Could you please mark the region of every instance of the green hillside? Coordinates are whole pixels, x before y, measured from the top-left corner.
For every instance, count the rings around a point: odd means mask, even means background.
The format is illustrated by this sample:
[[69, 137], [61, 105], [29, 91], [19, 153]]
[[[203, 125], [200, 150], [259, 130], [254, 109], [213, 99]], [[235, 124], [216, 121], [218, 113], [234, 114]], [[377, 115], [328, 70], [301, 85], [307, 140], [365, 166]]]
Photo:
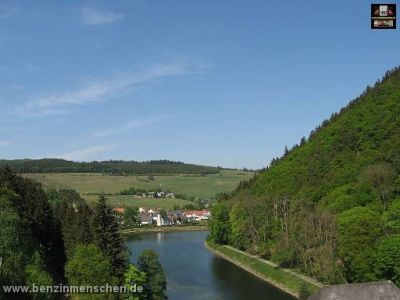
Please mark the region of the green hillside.
[[348, 282], [359, 282], [384, 279], [390, 279], [400, 286], [400, 75], [400, 67], [389, 72], [372, 87], [368, 87], [364, 93], [313, 131], [308, 139], [304, 138], [290, 150], [286, 150], [283, 156], [272, 161], [270, 166], [248, 182], [241, 183], [235, 192], [227, 196], [226, 201], [215, 207], [216, 218], [211, 229], [213, 239], [269, 258], [285, 266], [297, 268], [327, 283]]
[[[22, 175], [25, 177], [41, 183], [47, 189], [53, 188], [58, 189], [71, 189], [75, 190], [91, 205], [97, 202], [98, 194], [105, 193], [111, 206], [137, 207], [158, 207], [170, 209], [177, 205], [182, 207], [194, 203], [193, 201], [187, 201], [182, 199], [210, 199], [221, 193], [232, 191], [239, 182], [250, 178], [255, 173], [235, 170], [222, 170], [217, 174], [202, 175], [196, 174], [180, 174], [156, 175], [152, 176], [152, 180], [149, 180], [147, 175], [132, 175], [124, 176], [110, 175], [95, 173], [28, 173]], [[149, 191], [154, 191], [158, 189], [172, 192], [176, 194], [176, 198], [138, 198], [131, 195], [120, 195], [121, 192], [132, 187]]]
[[110, 194], [120, 194], [121, 191], [133, 187], [150, 191], [158, 189], [168, 190], [177, 194], [183, 194], [189, 197], [211, 198], [220, 193], [232, 191], [241, 180], [245, 180], [251, 178], [254, 173], [234, 170], [222, 170], [219, 174], [200, 176], [202, 175], [185, 174], [154, 175], [150, 181], [147, 176], [141, 176], [137, 175], [133, 176], [112, 176], [95, 173], [50, 173], [24, 174], [24, 176], [40, 182], [46, 187], [73, 189], [83, 195], [88, 194], [97, 194], [101, 193]]

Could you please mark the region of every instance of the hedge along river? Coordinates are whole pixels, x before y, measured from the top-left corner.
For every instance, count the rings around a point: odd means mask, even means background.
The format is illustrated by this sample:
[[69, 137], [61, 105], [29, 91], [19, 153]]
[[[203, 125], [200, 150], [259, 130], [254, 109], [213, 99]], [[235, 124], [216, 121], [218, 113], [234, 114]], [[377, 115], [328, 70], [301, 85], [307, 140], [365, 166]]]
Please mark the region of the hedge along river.
[[131, 262], [135, 263], [140, 252], [145, 249], [153, 249], [159, 254], [161, 263], [166, 275], [168, 283], [167, 288], [167, 294], [170, 300], [223, 300], [227, 299], [232, 300], [293, 300], [294, 298], [271, 285], [261, 280], [231, 263], [213, 254], [205, 248], [204, 242], [208, 233], [207, 231], [190, 231], [186, 232], [141, 233], [129, 235], [126, 242], [128, 248], [131, 252]]

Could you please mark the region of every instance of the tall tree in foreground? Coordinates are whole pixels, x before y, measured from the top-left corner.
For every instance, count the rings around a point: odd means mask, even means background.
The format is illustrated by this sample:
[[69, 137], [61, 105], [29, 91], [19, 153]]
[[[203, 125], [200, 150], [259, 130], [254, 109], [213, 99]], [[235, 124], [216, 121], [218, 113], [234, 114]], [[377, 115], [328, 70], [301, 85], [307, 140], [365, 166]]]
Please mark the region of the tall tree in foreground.
[[146, 295], [144, 293], [142, 289], [145, 286], [146, 282], [146, 274], [138, 269], [135, 265], [131, 264], [130, 263], [124, 275], [124, 285], [130, 290], [135, 284], [136, 290], [137, 291], [130, 291], [126, 294], [124, 295], [124, 299], [129, 300], [140, 300], [145, 299]]
[[[27, 285], [31, 286], [35, 285], [36, 286], [43, 286], [47, 287], [50, 286], [54, 286], [54, 281], [50, 274], [49, 274], [45, 268], [45, 264], [42, 255], [36, 250], [32, 256], [30, 264], [28, 264], [25, 270], [26, 274]], [[56, 299], [56, 294], [50, 292], [48, 293], [38, 292], [40, 293], [32, 293], [32, 300], [51, 300]]]
[[[67, 263], [65, 269], [66, 277], [69, 285], [76, 286], [96, 286], [115, 285], [117, 280], [113, 275], [110, 261], [101, 251], [99, 248], [92, 244], [87, 245], [78, 245], [75, 250], [71, 258]], [[109, 293], [100, 294], [90, 293], [88, 294], [80, 294], [78, 299], [115, 299], [116, 295]]]
[[119, 226], [111, 207], [107, 205], [106, 199], [104, 196], [100, 196], [95, 209], [94, 222], [93, 222], [95, 237], [95, 243], [110, 261], [113, 273], [122, 282], [124, 273], [126, 266], [126, 250], [124, 242], [119, 230]]
[[219, 244], [226, 244], [229, 242], [229, 238], [231, 230], [230, 226], [229, 217], [229, 211], [223, 203], [219, 202], [212, 207], [212, 218], [210, 224], [210, 239]]
[[146, 274], [146, 283], [144, 287], [144, 291], [145, 299], [160, 300], [167, 299], [166, 292], [167, 283], [165, 274], [160, 263], [158, 259], [158, 254], [152, 250], [147, 249], [142, 252], [138, 259], [137, 263], [138, 269]]
[[[24, 233], [24, 228], [22, 227], [20, 218], [16, 210], [12, 206], [11, 202], [17, 195], [6, 189], [0, 187], [0, 258], [1, 262], [0, 271], [0, 285], [23, 284], [24, 274], [24, 266], [26, 263], [26, 258], [28, 255], [28, 248], [27, 241], [29, 236]], [[0, 300], [2, 294], [2, 290], [0, 290]]]
[[53, 204], [55, 213], [56, 220], [61, 228], [64, 246], [66, 253], [69, 257], [73, 253], [76, 246], [80, 244], [88, 244], [93, 242], [93, 231], [92, 227], [93, 213], [85, 201], [75, 190], [60, 190], [58, 191], [51, 191], [50, 198]]

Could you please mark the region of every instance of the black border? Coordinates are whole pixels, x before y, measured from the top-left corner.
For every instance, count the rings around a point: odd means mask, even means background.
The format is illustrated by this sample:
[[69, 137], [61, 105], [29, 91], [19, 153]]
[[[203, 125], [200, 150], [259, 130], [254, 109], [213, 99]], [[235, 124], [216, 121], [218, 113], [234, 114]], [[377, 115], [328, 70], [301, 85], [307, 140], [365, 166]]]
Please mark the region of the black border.
[[[396, 29], [397, 17], [397, 10], [396, 3], [372, 3], [371, 6], [371, 29], [378, 30], [387, 30]], [[373, 16], [374, 11], [374, 7], [381, 5], [387, 5], [394, 6], [394, 13], [393, 26], [391, 27], [374, 27], [374, 18], [373, 20], [374, 14]]]

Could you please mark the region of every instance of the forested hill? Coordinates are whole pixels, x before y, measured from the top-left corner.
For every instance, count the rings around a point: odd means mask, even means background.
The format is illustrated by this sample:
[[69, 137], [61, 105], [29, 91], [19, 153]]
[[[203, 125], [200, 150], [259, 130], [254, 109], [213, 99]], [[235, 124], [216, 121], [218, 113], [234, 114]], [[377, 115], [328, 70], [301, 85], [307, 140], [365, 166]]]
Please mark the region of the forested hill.
[[400, 286], [400, 80], [400, 67], [389, 72], [372, 87], [367, 87], [364, 93], [313, 131], [308, 138], [302, 138], [299, 144], [290, 149], [286, 149], [283, 157], [273, 160], [270, 166], [248, 182], [242, 182], [234, 193], [214, 208], [215, 224], [223, 221], [225, 226], [212, 226], [212, 238], [221, 243], [230, 243], [236, 247], [260, 254], [286, 266], [297, 267], [317, 278], [328, 283], [347, 282], [359, 282], [386, 279], [390, 279]]
[[334, 113], [329, 120], [326, 120], [312, 132], [307, 140], [303, 139], [290, 151], [286, 151], [282, 158], [273, 161], [270, 169], [262, 173], [250, 189], [257, 194], [289, 194], [319, 202], [335, 188], [359, 181], [361, 173], [369, 166], [384, 163], [399, 171], [400, 167], [400, 67], [392, 71], [388, 72], [384, 78], [376, 83], [374, 87], [367, 87], [366, 91], [338, 113]]
[[8, 165], [13, 171], [20, 173], [103, 173], [120, 175], [127, 174], [161, 174], [172, 173], [195, 174], [213, 174], [218, 173], [220, 169], [216, 167], [204, 166], [166, 160], [156, 160], [143, 162], [115, 160], [106, 161], [78, 162], [69, 161], [61, 159], [22, 159], [20, 160], [0, 160], [0, 166]]

